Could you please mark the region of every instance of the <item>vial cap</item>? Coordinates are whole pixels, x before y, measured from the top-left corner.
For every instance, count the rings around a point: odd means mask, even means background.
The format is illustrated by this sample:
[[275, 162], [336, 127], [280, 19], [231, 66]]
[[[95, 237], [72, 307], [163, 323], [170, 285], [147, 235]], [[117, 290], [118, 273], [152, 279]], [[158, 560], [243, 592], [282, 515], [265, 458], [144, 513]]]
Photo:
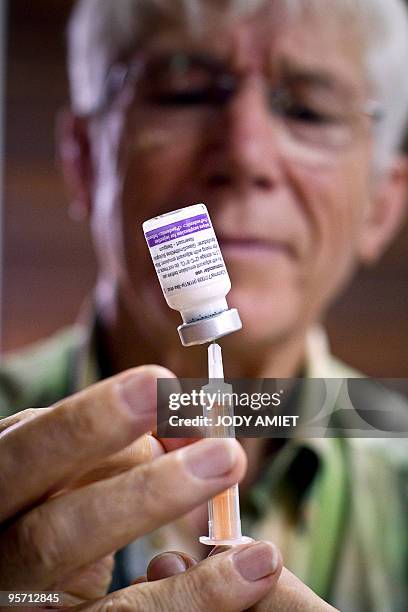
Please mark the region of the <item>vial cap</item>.
[[181, 341], [184, 346], [189, 346], [207, 343], [238, 330], [242, 329], [242, 324], [237, 309], [233, 308], [216, 314], [201, 320], [183, 324], [178, 327], [178, 331]]

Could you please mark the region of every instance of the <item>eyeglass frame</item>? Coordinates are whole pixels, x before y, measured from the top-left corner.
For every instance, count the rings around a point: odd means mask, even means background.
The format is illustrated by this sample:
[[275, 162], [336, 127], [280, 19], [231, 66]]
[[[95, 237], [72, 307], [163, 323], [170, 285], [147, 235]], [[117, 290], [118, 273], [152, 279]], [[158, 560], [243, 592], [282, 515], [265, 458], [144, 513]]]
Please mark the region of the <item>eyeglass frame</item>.
[[[129, 82], [135, 85], [143, 76], [143, 69], [147, 65], [141, 57], [125, 62], [117, 62], [112, 64], [108, 70], [107, 75], [104, 81], [103, 96], [101, 103], [93, 114], [102, 114], [108, 110], [113, 102], [126, 87]], [[231, 71], [224, 70], [221, 64], [216, 60], [203, 54], [193, 54], [180, 51], [176, 51], [155, 59], [165, 59], [171, 63], [177, 58], [198, 60], [200, 66], [204, 66], [214, 71], [212, 76], [216, 75], [216, 85], [212, 91], [214, 98], [208, 104], [220, 106], [228, 102], [230, 98], [236, 94], [240, 78]], [[282, 118], [285, 105], [289, 106], [288, 102], [293, 97], [285, 86], [279, 85], [270, 89], [269, 102], [274, 116]], [[368, 98], [362, 106], [353, 110], [353, 114], [362, 115], [370, 119], [372, 123], [377, 124], [384, 119], [384, 108], [376, 99]], [[159, 106], [165, 106], [165, 104], [155, 104]]]

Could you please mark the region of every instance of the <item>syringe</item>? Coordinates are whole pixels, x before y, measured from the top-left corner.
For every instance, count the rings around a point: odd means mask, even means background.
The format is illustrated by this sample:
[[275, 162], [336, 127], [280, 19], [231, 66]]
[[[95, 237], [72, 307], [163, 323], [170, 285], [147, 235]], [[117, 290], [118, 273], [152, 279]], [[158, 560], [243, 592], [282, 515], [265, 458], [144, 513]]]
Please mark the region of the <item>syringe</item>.
[[[239, 500], [239, 488], [237, 483], [208, 502], [208, 519], [209, 535], [200, 537], [200, 543], [213, 546], [220, 545], [236, 545], [251, 542], [251, 538], [242, 535]], [[217, 393], [217, 397], [220, 397], [222, 401], [213, 406], [210, 413], [206, 404], [203, 408], [205, 416], [211, 415], [213, 425], [208, 426], [205, 432], [207, 437], [235, 437], [234, 425], [216, 426], [219, 417], [233, 417], [234, 413], [232, 399], [232, 386], [224, 382], [224, 376], [221, 347], [215, 343], [211, 343], [208, 348], [208, 372], [209, 384], [203, 387], [204, 392], [212, 394]]]

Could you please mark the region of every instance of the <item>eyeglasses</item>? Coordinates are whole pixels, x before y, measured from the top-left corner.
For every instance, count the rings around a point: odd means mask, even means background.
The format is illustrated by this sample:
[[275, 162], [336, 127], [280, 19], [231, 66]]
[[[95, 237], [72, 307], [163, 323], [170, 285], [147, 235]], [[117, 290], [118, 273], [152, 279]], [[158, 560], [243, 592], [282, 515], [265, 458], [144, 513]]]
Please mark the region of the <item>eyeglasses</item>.
[[[161, 115], [168, 113], [173, 119], [177, 116], [188, 117], [188, 121], [204, 121], [208, 114], [223, 108], [230, 102], [240, 89], [243, 77], [228, 71], [220, 60], [202, 54], [178, 52], [154, 57], [148, 60], [137, 59], [126, 65], [116, 64], [110, 69], [105, 85], [105, 97], [103, 109], [109, 107], [123, 91], [130, 89], [134, 92], [133, 104], [137, 107], [149, 108], [153, 111], [159, 111]], [[306, 147], [328, 151], [336, 151], [348, 146], [365, 122], [378, 123], [383, 117], [382, 107], [375, 100], [366, 100], [362, 103], [354, 101], [347, 91], [340, 88], [325, 76], [299, 71], [285, 77], [285, 81], [274, 87], [268, 85], [264, 88], [267, 107], [281, 133], [290, 138], [293, 143]], [[176, 119], [173, 127], [181, 125]]]

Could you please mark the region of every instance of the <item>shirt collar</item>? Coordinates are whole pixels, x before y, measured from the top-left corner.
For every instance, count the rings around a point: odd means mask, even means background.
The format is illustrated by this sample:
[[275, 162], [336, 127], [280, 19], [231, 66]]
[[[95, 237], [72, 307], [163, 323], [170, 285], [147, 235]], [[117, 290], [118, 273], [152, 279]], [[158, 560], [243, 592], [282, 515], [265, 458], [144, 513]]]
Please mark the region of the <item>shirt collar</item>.
[[[271, 497], [276, 496], [280, 498], [285, 497], [299, 507], [307, 497], [318, 474], [330, 468], [335, 471], [340, 468], [338, 464], [338, 440], [330, 438], [305, 438], [299, 437], [288, 440], [268, 464], [258, 481], [251, 489], [244, 502], [244, 506], [254, 518], [262, 515], [265, 509], [270, 503]], [[340, 375], [333, 365], [327, 334], [322, 327], [317, 326], [308, 331], [306, 342], [305, 367], [305, 384], [302, 385], [297, 402], [297, 408], [301, 405], [302, 413], [313, 413], [317, 388], [315, 384], [307, 384], [307, 379], [320, 378], [335, 378]]]

